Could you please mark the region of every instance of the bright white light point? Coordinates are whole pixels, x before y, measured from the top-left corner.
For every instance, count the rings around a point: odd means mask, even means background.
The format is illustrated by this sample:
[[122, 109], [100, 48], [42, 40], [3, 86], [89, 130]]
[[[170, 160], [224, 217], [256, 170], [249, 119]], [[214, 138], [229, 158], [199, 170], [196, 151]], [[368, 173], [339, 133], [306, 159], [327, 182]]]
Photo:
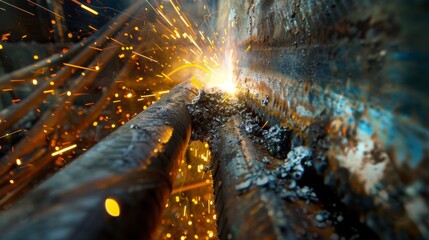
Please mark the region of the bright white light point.
[[205, 82], [205, 87], [208, 89], [216, 88], [229, 94], [234, 95], [237, 89], [236, 86], [234, 71], [234, 62], [235, 56], [232, 50], [225, 54], [222, 62], [215, 67], [208, 67], [211, 73], [208, 82]]
[[220, 83], [222, 84], [218, 87], [222, 90], [230, 94], [234, 94], [236, 91], [236, 87], [233, 81], [231, 80], [233, 79], [229, 79], [226, 81]]

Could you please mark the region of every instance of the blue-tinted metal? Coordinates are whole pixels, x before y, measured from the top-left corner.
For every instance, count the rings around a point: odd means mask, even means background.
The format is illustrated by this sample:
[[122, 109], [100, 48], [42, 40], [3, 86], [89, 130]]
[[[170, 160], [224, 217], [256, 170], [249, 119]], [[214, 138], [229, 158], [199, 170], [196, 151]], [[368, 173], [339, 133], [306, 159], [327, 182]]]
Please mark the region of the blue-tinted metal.
[[[429, 203], [427, 189], [416, 191], [416, 186], [428, 186], [429, 150], [429, 36], [429, 1], [336, 0], [240, 1], [231, 0], [228, 7], [219, 10], [227, 15], [220, 18], [221, 26], [229, 26], [230, 38], [234, 42], [239, 60], [237, 71], [238, 84], [243, 89], [242, 93], [250, 99], [254, 108], [275, 122], [293, 127], [304, 135], [309, 143], [323, 152], [328, 162], [328, 169], [320, 172], [328, 185], [339, 190], [345, 203], [361, 210], [368, 223], [384, 237], [429, 236]], [[266, 107], [258, 103], [265, 96], [269, 96], [270, 101]], [[398, 217], [402, 219], [402, 224], [397, 221]]]

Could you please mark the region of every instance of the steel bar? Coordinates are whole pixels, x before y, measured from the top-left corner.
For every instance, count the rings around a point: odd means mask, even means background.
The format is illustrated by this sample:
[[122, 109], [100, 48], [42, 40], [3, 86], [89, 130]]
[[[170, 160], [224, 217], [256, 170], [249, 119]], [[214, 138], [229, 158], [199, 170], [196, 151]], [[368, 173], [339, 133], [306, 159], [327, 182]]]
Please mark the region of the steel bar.
[[[192, 83], [184, 83], [172, 89], [170, 93], [127, 123], [73, 162], [66, 168], [32, 191], [21, 201], [0, 215], [0, 234], [2, 239], [83, 239], [99, 239], [103, 238], [124, 239], [150, 239], [158, 222], [165, 201], [172, 189], [172, 183], [176, 174], [178, 163], [184, 153], [190, 137], [191, 121], [186, 105], [197, 93], [196, 85]], [[107, 200], [117, 202], [116, 215], [108, 214]]]
[[[22, 101], [0, 112], [0, 133], [6, 130], [44, 99], [44, 91], [51, 89], [49, 82], [43, 82], [37, 89]], [[118, 30], [123, 27], [123, 24], [129, 20], [130, 16], [138, 10], [142, 6], [143, 2], [141, 1], [137, 1], [114, 20], [115, 24], [104, 33], [97, 38], [96, 42], [101, 45], [107, 42], [110, 36], [114, 35]], [[85, 48], [75, 57], [69, 62], [74, 65], [82, 65], [92, 57], [97, 52], [90, 48]], [[72, 73], [70, 66], [64, 66], [51, 81], [54, 82], [55, 87], [58, 87], [68, 80]]]

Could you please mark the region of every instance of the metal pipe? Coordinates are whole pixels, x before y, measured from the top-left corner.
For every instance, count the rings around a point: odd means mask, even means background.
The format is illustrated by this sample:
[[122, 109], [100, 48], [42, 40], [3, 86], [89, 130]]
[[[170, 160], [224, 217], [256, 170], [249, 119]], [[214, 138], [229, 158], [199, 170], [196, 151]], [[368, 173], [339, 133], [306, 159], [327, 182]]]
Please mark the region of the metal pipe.
[[0, 215], [0, 239], [82, 239], [97, 239], [109, 237], [115, 239], [149, 239], [154, 232], [166, 199], [171, 192], [179, 161], [183, 155], [190, 138], [191, 120], [186, 105], [197, 93], [196, 83], [184, 83], [173, 88], [169, 94], [138, 115], [44, 183], [32, 191], [22, 200]]

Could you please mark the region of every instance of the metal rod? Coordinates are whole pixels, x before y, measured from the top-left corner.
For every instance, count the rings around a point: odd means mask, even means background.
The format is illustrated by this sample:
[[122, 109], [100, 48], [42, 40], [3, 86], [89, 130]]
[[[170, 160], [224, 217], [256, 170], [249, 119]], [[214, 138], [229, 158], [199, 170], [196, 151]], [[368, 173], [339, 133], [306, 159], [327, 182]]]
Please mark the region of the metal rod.
[[198, 93], [195, 83], [184, 83], [173, 88], [170, 93], [134, 118], [73, 162], [66, 168], [32, 191], [21, 201], [0, 215], [0, 238], [7, 239], [37, 238], [42, 239], [74, 239], [78, 238], [95, 239], [108, 238], [135, 239], [149, 239], [154, 232], [166, 199], [172, 190], [172, 183], [175, 178], [179, 162], [185, 151], [190, 137], [191, 127], [191, 120], [186, 105]]

